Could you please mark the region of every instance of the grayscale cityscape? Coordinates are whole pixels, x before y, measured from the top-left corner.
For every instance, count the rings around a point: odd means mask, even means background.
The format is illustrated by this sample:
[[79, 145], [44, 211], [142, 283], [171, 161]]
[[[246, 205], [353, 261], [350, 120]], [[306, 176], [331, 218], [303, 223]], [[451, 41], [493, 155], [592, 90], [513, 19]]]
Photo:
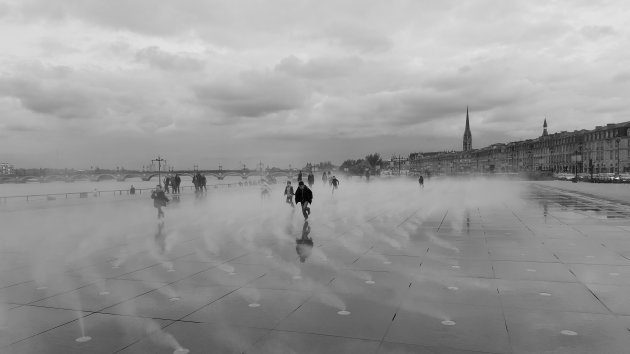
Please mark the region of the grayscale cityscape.
[[0, 353], [262, 353], [483, 354], [560, 353], [630, 354], [630, 156], [630, 45], [630, 3], [619, 0], [533, 2], [524, 0], [414, 1], [290, 1], [0, 0], [0, 307]]

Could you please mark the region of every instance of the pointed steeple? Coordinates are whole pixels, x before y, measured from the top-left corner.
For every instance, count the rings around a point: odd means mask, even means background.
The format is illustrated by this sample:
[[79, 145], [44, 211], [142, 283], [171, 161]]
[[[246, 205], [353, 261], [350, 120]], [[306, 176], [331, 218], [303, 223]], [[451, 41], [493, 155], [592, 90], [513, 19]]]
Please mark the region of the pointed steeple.
[[465, 134], [468, 133], [470, 133], [469, 120], [469, 114], [468, 107], [467, 105], [466, 121]]
[[546, 136], [548, 135], [547, 128], [547, 122], [545, 117], [543, 127], [543, 134], [541, 135]]
[[464, 135], [463, 140], [463, 151], [468, 151], [472, 150], [472, 139], [469, 122], [469, 112], [468, 107], [467, 105], [466, 119], [466, 123]]

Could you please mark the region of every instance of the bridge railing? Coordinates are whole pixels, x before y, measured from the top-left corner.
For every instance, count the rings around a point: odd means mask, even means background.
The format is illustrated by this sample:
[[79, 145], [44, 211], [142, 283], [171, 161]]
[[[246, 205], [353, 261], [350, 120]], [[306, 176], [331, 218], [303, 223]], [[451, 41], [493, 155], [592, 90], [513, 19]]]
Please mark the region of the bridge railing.
[[[110, 196], [124, 196], [122, 195], [133, 197], [142, 195], [144, 190], [144, 195], [148, 195], [156, 188], [136, 188], [133, 195], [129, 189], [104, 190], [102, 191], [96, 190], [88, 192], [75, 192], [59, 193], [37, 194], [18, 195], [8, 196], [0, 196], [0, 204], [6, 204], [12, 201], [23, 201], [27, 202], [44, 201], [50, 201], [71, 199], [96, 198]], [[258, 184], [253, 184], [245, 182], [232, 182], [230, 183], [220, 183], [207, 185], [207, 190], [212, 190], [249, 187]], [[180, 186], [180, 193], [187, 190], [192, 191], [196, 188], [193, 186]]]

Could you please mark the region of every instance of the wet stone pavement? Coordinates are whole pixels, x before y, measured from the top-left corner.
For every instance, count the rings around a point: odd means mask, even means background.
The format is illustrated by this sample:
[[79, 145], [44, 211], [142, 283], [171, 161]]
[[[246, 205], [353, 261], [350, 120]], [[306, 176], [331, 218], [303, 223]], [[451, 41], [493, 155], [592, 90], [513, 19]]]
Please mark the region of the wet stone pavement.
[[[383, 210], [375, 209], [360, 228], [349, 220], [311, 221], [313, 245], [260, 238], [261, 251], [244, 250], [228, 242], [211, 256], [198, 251], [204, 247], [201, 238], [193, 233], [181, 237], [163, 262], [143, 253], [121, 258], [122, 245], [102, 247], [91, 264], [67, 270], [38, 282], [19, 253], [3, 252], [0, 261], [0, 302], [5, 304], [0, 315], [0, 353], [450, 353], [630, 353], [630, 206], [531, 183], [523, 194], [524, 202], [456, 211], [446, 208], [424, 213], [420, 210], [401, 210], [396, 217], [382, 217]], [[359, 237], [358, 232], [395, 235], [386, 239]], [[307, 229], [300, 226], [293, 231], [297, 239]], [[309, 253], [303, 263], [295, 260], [301, 252]]]

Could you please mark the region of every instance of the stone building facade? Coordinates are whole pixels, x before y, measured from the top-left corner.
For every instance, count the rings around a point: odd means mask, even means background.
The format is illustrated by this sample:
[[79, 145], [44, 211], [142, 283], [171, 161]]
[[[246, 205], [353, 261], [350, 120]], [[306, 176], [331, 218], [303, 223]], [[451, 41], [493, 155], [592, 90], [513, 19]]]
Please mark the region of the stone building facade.
[[565, 131], [549, 134], [547, 130], [547, 120], [544, 121], [542, 135], [536, 138], [506, 143], [498, 143], [478, 149], [472, 149], [472, 140], [469, 123], [469, 114], [467, 109], [462, 151], [452, 151], [421, 153], [414, 153], [408, 156], [411, 172], [436, 175], [443, 174], [491, 173], [545, 172], [588, 173], [630, 173], [630, 122], [611, 124], [596, 127], [590, 130]]

